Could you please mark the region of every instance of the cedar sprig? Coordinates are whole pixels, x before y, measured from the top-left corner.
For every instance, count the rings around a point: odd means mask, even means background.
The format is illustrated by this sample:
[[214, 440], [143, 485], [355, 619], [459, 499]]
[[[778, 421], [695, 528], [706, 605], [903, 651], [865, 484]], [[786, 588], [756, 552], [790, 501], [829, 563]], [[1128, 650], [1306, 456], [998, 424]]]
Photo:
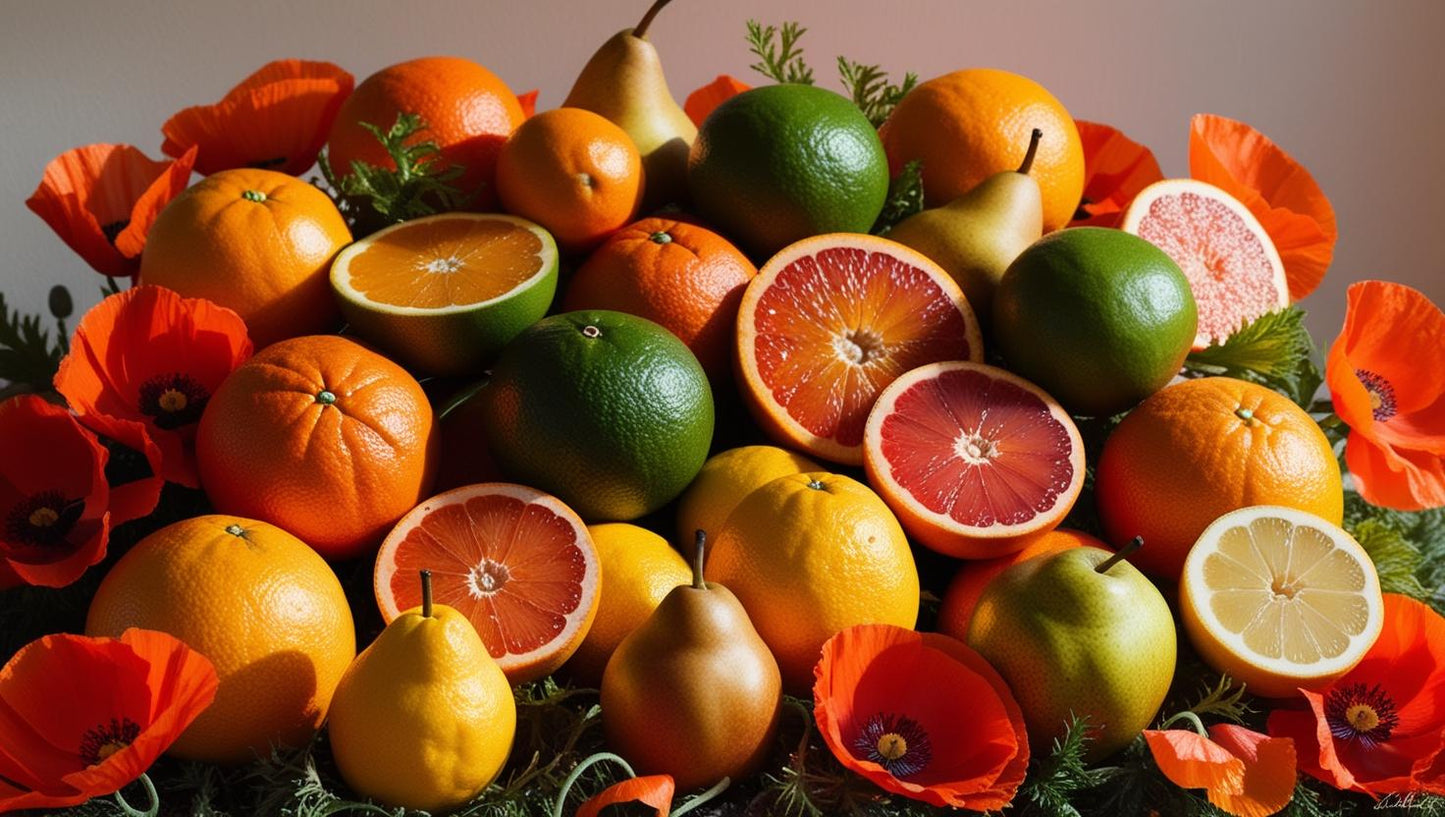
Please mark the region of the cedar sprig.
[[454, 183], [465, 173], [465, 167], [455, 164], [443, 165], [438, 143], [428, 140], [408, 144], [412, 137], [427, 130], [426, 122], [417, 114], [399, 113], [395, 122], [384, 132], [375, 124], [363, 122], [359, 123], [379, 141], [396, 167], [384, 168], [359, 160], [352, 160], [345, 175], [339, 175], [323, 152], [318, 164], [340, 208], [358, 234], [366, 234], [388, 225], [464, 207], [474, 195], [465, 195]]
[[778, 83], [814, 85], [813, 72], [804, 59], [802, 50], [798, 44], [802, 36], [808, 30], [795, 22], [784, 22], [780, 28], [772, 25], [765, 26], [755, 20], [747, 20], [747, 38], [751, 52], [760, 60], [749, 67]]
[[847, 94], [875, 128], [881, 126], [896, 106], [918, 83], [918, 75], [907, 71], [901, 84], [890, 83], [888, 73], [878, 65], [866, 65], [838, 56], [838, 65], [841, 81]]

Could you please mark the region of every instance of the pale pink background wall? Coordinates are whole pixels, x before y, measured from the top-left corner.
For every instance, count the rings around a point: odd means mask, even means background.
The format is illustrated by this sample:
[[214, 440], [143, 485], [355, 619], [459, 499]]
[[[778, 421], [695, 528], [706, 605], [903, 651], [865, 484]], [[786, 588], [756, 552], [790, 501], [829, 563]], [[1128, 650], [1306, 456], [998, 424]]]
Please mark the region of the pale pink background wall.
[[[1445, 218], [1445, 99], [1439, 90], [1445, 77], [1445, 3], [1440, 0], [1212, 0], [1208, 2], [953, 0], [675, 0], [652, 29], [677, 98], [722, 71], [748, 78], [744, 20], [800, 20], [811, 29], [803, 40], [820, 79], [836, 89], [836, 54], [930, 76], [969, 66], [1001, 67], [1029, 75], [1051, 89], [1077, 117], [1111, 123], [1154, 149], [1168, 175], [1186, 174], [1187, 119], [1196, 111], [1248, 120], [1308, 165], [1336, 207], [1341, 235], [1333, 268], [1321, 289], [1305, 302], [1317, 340], [1327, 345], [1341, 326], [1345, 288], [1351, 280], [1377, 276], [1412, 284], [1445, 305], [1445, 263], [1439, 250]], [[0, 288], [24, 309], [40, 309], [51, 281], [70, 283], [82, 308], [99, 298], [96, 277], [23, 206], [48, 159], [71, 146], [103, 141], [128, 142], [159, 155], [159, 125], [181, 106], [214, 101], [244, 75], [274, 57], [302, 57], [335, 61], [361, 78], [386, 64], [426, 54], [458, 54], [484, 63], [520, 91], [540, 87], [542, 109], [559, 105], [581, 65], [605, 37], [634, 23], [650, 0], [384, 2], [349, 0], [226, 2], [191, 0], [113, 3], [48, 0], [45, 4], [6, 3], [0, 31]]]

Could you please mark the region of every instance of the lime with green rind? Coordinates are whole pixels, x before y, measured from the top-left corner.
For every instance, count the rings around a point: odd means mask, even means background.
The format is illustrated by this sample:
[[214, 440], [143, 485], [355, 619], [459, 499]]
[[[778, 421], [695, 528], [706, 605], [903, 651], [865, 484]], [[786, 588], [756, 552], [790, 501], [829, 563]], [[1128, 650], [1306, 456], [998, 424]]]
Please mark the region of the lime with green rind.
[[1081, 227], [1057, 231], [1030, 245], [1006, 270], [993, 297], [993, 338], [1009, 369], [1042, 387], [1073, 415], [1108, 416], [1128, 409], [1166, 385], [1179, 371], [1195, 339], [1197, 307], [1185, 275], [1168, 255], [1147, 241], [1113, 228]]
[[[557, 288], [559, 264], [556, 242], [545, 228], [525, 219], [503, 214], [448, 213], [409, 221], [387, 227], [344, 248], [332, 263], [330, 280], [342, 314], [355, 333], [410, 370], [431, 375], [447, 376], [480, 372], [511, 339], [545, 315], [552, 302]], [[403, 306], [372, 301], [351, 286], [346, 268], [349, 260], [364, 249], [367, 243], [395, 231], [429, 221], [460, 218], [497, 220], [512, 223], [536, 235], [541, 243], [538, 271], [520, 284], [495, 297], [482, 302], [434, 308]]]
[[720, 104], [702, 124], [688, 160], [688, 186], [700, 215], [759, 257], [767, 257], [796, 240], [828, 232], [868, 232], [882, 210], [889, 186], [887, 159], [876, 130], [852, 102], [833, 91], [806, 85], [780, 84], [747, 90]]
[[605, 310], [587, 310], [559, 314], [543, 319], [517, 336], [498, 356], [484, 397], [486, 432], [490, 450], [504, 476], [553, 494], [589, 521], [628, 521], [655, 511], [683, 492], [706, 461], [714, 429], [714, 405], [706, 375], [689, 349], [661, 325], [633, 315]]

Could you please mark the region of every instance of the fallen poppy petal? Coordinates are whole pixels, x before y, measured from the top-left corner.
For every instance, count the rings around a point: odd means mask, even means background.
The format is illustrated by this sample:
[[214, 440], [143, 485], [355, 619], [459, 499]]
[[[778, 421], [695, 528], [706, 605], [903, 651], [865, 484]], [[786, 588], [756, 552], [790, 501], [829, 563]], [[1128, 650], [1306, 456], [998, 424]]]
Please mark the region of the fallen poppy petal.
[[1068, 226], [1116, 227], [1122, 217], [1123, 211], [1140, 191], [1149, 185], [1164, 178], [1157, 160], [1149, 149], [1133, 141], [1120, 131], [1108, 125], [1076, 120], [1083, 147], [1085, 160], [1085, 183], [1082, 201], [1074, 219]]
[[668, 817], [675, 788], [674, 779], [668, 775], [651, 775], [632, 778], [614, 784], [586, 801], [578, 808], [575, 817], [597, 817], [605, 807], [622, 803], [639, 803], [652, 807], [657, 817]]
[[743, 91], [750, 90], [750, 86], [729, 75], [723, 74], [716, 77], [712, 82], [698, 88], [689, 94], [684, 103], [684, 110], [694, 124], [700, 127], [709, 114], [722, 103]]
[[1243, 786], [1244, 762], [1213, 741], [1189, 729], [1169, 729], [1165, 730], [1144, 730], [1143, 735], [1158, 768], [1169, 780], [1184, 789], [1203, 788], [1209, 791], [1222, 790], [1238, 790]]
[[1237, 817], [1267, 817], [1283, 809], [1293, 797], [1297, 779], [1297, 768], [1294, 742], [1288, 739], [1271, 737], [1233, 724], [1219, 724], [1208, 728], [1210, 738], [1218, 745], [1242, 761], [1244, 772], [1238, 792], [1210, 789], [1207, 794], [1211, 803]]

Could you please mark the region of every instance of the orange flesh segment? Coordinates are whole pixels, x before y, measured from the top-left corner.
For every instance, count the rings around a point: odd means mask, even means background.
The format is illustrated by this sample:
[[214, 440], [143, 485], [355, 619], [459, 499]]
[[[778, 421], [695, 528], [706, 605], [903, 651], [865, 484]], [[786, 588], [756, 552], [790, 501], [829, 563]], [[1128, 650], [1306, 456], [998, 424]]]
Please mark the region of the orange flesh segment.
[[1072, 442], [1067, 429], [1037, 396], [1012, 383], [976, 371], [950, 370], [916, 383], [898, 395], [880, 428], [881, 451], [893, 477], [915, 500], [933, 512], [970, 527], [1024, 524], [1054, 509], [1073, 481]]
[[587, 564], [573, 524], [543, 506], [502, 495], [481, 495], [437, 508], [420, 521], [396, 548], [389, 591], [402, 611], [421, 604], [418, 570], [432, 570], [434, 602], [451, 606], [469, 618], [493, 658], [529, 653], [553, 641], [567, 627], [567, 617], [580, 607]]
[[530, 231], [506, 221], [459, 218], [420, 222], [382, 236], [351, 259], [348, 268], [351, 287], [373, 302], [402, 307], [439, 308], [484, 302], [500, 296], [537, 274], [541, 268], [542, 241]]
[[1163, 250], [1178, 264], [1188, 281], [1198, 308], [1197, 337], [1206, 342], [1226, 338], [1241, 327], [1241, 316], [1245, 322], [1280, 308], [1283, 300], [1270, 257], [1256, 232], [1236, 212], [1217, 199], [1186, 191], [1160, 196], [1152, 202], [1137, 228], [1138, 235]]
[[860, 446], [868, 413], [882, 390], [902, 373], [927, 363], [970, 357], [967, 327], [959, 308], [925, 271], [891, 255], [838, 246], [798, 259], [781, 270], [758, 300], [754, 314], [754, 354], [759, 375], [778, 405], [810, 434], [849, 446]]

